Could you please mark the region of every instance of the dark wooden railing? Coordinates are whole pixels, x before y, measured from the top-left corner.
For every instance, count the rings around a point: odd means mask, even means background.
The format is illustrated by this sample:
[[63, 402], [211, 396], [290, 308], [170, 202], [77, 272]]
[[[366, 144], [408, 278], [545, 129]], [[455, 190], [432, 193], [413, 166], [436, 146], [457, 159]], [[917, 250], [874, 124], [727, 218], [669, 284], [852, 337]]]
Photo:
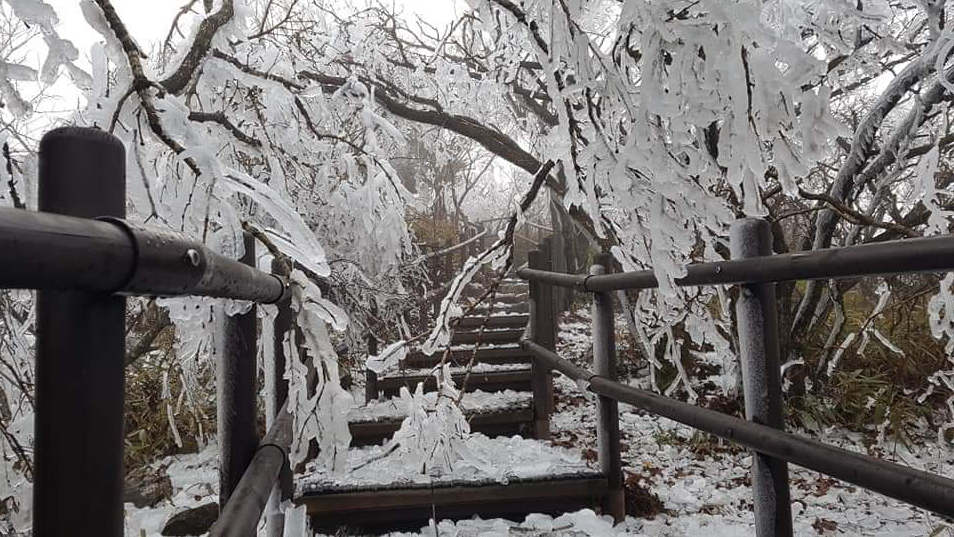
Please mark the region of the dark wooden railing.
[[[282, 384], [284, 334], [292, 327], [286, 279], [254, 269], [254, 242], [247, 235], [245, 256], [239, 261], [212, 252], [200, 243], [163, 230], [140, 227], [124, 221], [126, 204], [125, 149], [117, 138], [96, 129], [68, 127], [47, 132], [39, 146], [39, 213], [0, 207], [0, 289], [37, 289], [33, 525], [33, 536], [90, 535], [123, 536], [123, 463], [125, 296], [207, 296], [280, 305], [275, 330], [277, 384]], [[211, 535], [254, 535], [269, 495], [277, 502], [289, 495], [288, 451], [293, 419], [284, 407], [287, 390], [277, 385], [267, 434], [259, 441], [256, 431], [256, 315], [255, 310], [225, 319], [224, 341], [217, 356], [217, 384], [221, 515]], [[281, 535], [282, 518], [278, 514], [269, 521], [270, 535]]]
[[[954, 236], [923, 238], [823, 250], [799, 254], [771, 255], [771, 232], [767, 221], [745, 218], [733, 224], [730, 235], [731, 261], [689, 265], [687, 276], [675, 281], [680, 286], [715, 285], [740, 285], [742, 289], [736, 305], [746, 416], [745, 420], [675, 400], [616, 382], [613, 304], [611, 290], [655, 287], [659, 284], [651, 271], [608, 274], [610, 258], [601, 256], [588, 275], [572, 275], [541, 270], [533, 265], [517, 273], [537, 286], [553, 285], [593, 292], [594, 371], [579, 367], [555, 354], [550, 338], [541, 340], [533, 330], [521, 343], [541, 368], [556, 369], [598, 396], [599, 463], [610, 484], [611, 495], [604, 501], [604, 511], [618, 519], [623, 518], [617, 402], [623, 402], [750, 448], [753, 452], [752, 478], [756, 531], [759, 536], [792, 536], [792, 522], [787, 463], [793, 463], [948, 517], [954, 516], [954, 480], [828, 445], [783, 431], [777, 318], [774, 282], [790, 280], [851, 278], [875, 275], [951, 271], [954, 267]], [[546, 311], [546, 304], [531, 304], [531, 326], [543, 321], [535, 318], [535, 312]], [[548, 301], [553, 299], [531, 293], [531, 301]]]
[[[254, 242], [246, 238], [246, 255], [239, 261], [216, 254], [197, 242], [165, 231], [135, 226], [125, 221], [125, 151], [119, 140], [96, 129], [64, 128], [51, 131], [41, 140], [39, 166], [39, 212], [0, 208], [0, 288], [38, 290], [35, 400], [33, 535], [123, 535], [122, 493], [125, 295], [221, 297], [279, 306], [274, 328], [273, 399], [268, 402], [268, 431], [260, 441], [256, 435], [255, 349], [258, 335], [254, 311], [228, 318], [217, 362], [221, 513], [211, 535], [254, 535], [267, 503], [289, 498], [291, 478], [288, 462], [293, 420], [286, 406], [284, 336], [293, 326], [285, 278], [254, 269]], [[691, 265], [678, 285], [742, 285], [737, 307], [747, 421], [616, 383], [612, 290], [656, 287], [659, 283], [650, 271], [609, 274], [610, 260], [602, 256], [586, 276], [550, 272], [549, 253], [533, 252], [519, 275], [530, 281], [530, 320], [522, 346], [533, 356], [534, 436], [548, 438], [554, 368], [598, 395], [599, 463], [610, 486], [603, 510], [620, 520], [624, 514], [617, 403], [623, 402], [746, 446], [755, 452], [752, 471], [758, 535], [792, 535], [787, 463], [794, 463], [949, 517], [954, 515], [954, 480], [834, 447], [783, 431], [774, 281], [843, 278], [885, 274], [948, 271], [954, 268], [954, 237], [946, 236], [832, 249], [801, 254], [770, 255], [771, 234], [765, 221], [741, 220], [731, 230], [731, 261]], [[554, 286], [593, 292], [594, 371], [587, 371], [555, 354], [557, 314], [565, 300], [555, 299]], [[269, 535], [282, 535], [283, 519], [276, 508], [267, 522]]]

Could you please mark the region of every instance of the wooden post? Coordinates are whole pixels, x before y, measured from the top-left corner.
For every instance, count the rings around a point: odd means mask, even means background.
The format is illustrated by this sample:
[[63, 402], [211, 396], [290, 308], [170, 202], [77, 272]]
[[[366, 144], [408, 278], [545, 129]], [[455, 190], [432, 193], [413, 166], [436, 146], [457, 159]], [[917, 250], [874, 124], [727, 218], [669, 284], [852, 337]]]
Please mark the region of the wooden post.
[[[597, 404], [598, 412], [597, 432], [599, 449], [598, 454], [601, 470], [607, 478], [608, 486], [608, 493], [603, 502], [603, 513], [612, 516], [616, 522], [621, 522], [625, 517], [625, 503], [620, 448], [620, 438], [618, 404], [616, 400], [603, 396], [598, 396]], [[593, 293], [592, 320], [594, 374], [616, 381], [616, 361], [615, 318], [612, 292]], [[612, 271], [612, 257], [608, 254], [598, 254], [590, 271], [590, 275], [603, 275]]]
[[[447, 252], [442, 255], [444, 268], [444, 282], [449, 282], [453, 277], [455, 271], [453, 262], [454, 252]], [[446, 249], [454, 246], [454, 239], [448, 239], [447, 244], [443, 247]]]
[[[480, 252], [480, 238], [476, 239], [471, 243], [469, 257], [476, 257]], [[472, 233], [472, 237], [477, 236], [481, 232], [479, 228], [475, 226]]]
[[[553, 346], [548, 348], [555, 351], [556, 336], [559, 327], [558, 317], [561, 312], [558, 305], [557, 294], [558, 289], [551, 285], [544, 285], [543, 290], [548, 297], [549, 318], [550, 322], [548, 328], [549, 340]], [[541, 242], [540, 249], [544, 256], [545, 270], [553, 271], [553, 256], [552, 239], [546, 238]]]
[[[464, 262], [472, 255], [474, 250], [475, 245], [473, 242], [462, 248], [461, 253], [462, 267]], [[472, 228], [467, 228], [464, 240], [468, 240], [472, 238], [475, 234]]]
[[[365, 400], [366, 404], [378, 398], [378, 375], [373, 371], [366, 368], [365, 371], [366, 378], [365, 393]], [[368, 325], [367, 348], [367, 352], [369, 356], [378, 354], [378, 342], [371, 328], [373, 320], [369, 319]], [[377, 317], [377, 309], [376, 304], [372, 301], [370, 312], [373, 317]]]
[[[781, 385], [775, 283], [743, 285], [736, 306], [742, 370], [746, 418], [750, 421], [780, 429], [784, 426], [781, 404]], [[757, 537], [786, 537], [793, 535], [787, 464], [781, 460], [753, 452], [752, 480]], [[730, 230], [730, 249], [732, 259], [772, 255], [772, 237], [769, 223], [761, 219], [747, 218], [734, 222]]]
[[[222, 313], [221, 343], [217, 355], [217, 417], [219, 444], [219, 490], [220, 508], [225, 505], [255, 454], [258, 447], [258, 439], [256, 429], [256, 397], [257, 353], [256, 336], [257, 329], [256, 308], [253, 304], [248, 312], [232, 316]], [[255, 242], [250, 234], [244, 233], [245, 253], [240, 260], [244, 263], [254, 267], [255, 257]]]
[[[553, 331], [552, 295], [551, 286], [535, 281], [530, 281], [530, 318], [529, 322], [531, 339], [536, 343], [551, 350], [555, 350], [555, 335]], [[534, 417], [533, 436], [538, 439], [548, 439], [550, 434], [549, 427], [549, 422], [552, 405], [552, 375], [549, 369], [539, 364], [536, 360], [531, 359], [531, 385], [533, 393], [534, 407]], [[546, 262], [546, 254], [540, 250], [528, 252], [529, 268], [545, 270], [549, 268]]]
[[[563, 254], [561, 249], [562, 241], [556, 240], [554, 236], [548, 236], [542, 240], [543, 248], [549, 255], [549, 262], [550, 270], [561, 272], [565, 272], [566, 264], [560, 258]], [[554, 307], [555, 321], [565, 311], [566, 293], [567, 289], [563, 288], [554, 288]]]

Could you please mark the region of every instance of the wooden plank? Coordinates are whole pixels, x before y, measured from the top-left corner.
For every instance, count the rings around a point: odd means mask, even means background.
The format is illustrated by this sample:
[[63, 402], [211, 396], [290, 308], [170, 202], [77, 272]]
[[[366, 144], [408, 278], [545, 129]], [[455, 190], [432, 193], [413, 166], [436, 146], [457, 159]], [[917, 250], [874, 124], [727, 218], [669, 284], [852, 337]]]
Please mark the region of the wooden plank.
[[467, 332], [456, 332], [453, 336], [452, 341], [452, 345], [467, 344], [475, 344], [478, 340], [484, 345], [495, 344], [510, 344], [517, 343], [525, 330], [521, 329], [503, 330], [486, 330], [482, 332], [477, 331]]
[[549, 480], [513, 482], [507, 485], [494, 484], [441, 486], [341, 492], [323, 492], [303, 495], [295, 500], [298, 505], [304, 504], [315, 528], [354, 525], [364, 526], [414, 520], [427, 520], [435, 510], [438, 518], [468, 518], [475, 515], [482, 516], [523, 515], [533, 512], [564, 512], [598, 505], [607, 488], [605, 478], [588, 476]]
[[[503, 312], [510, 313], [520, 313], [525, 314], [529, 312], [529, 306], [527, 302], [521, 302], [517, 303], [504, 303], [494, 307], [493, 311], [496, 315]], [[486, 305], [482, 304], [474, 309], [472, 313], [476, 315], [480, 315], [485, 314], [488, 310]]]
[[[497, 364], [530, 363], [530, 355], [520, 347], [512, 347], [479, 349], [476, 358], [476, 363]], [[403, 362], [405, 367], [414, 368], [432, 367], [441, 361], [443, 353], [438, 351], [432, 356], [423, 355], [419, 350], [408, 354]], [[453, 365], [464, 366], [469, 362], [473, 353], [471, 349], [451, 350], [448, 361]]]
[[[492, 412], [468, 414], [468, 420], [472, 431], [480, 432], [490, 437], [503, 436], [512, 436], [521, 432], [533, 421], [533, 412], [531, 408], [502, 409]], [[391, 437], [401, 426], [403, 418], [396, 420], [384, 420], [372, 422], [349, 423], [349, 427], [352, 437], [352, 446], [360, 446], [378, 444]]]
[[[550, 350], [555, 350], [556, 336], [553, 302], [552, 286], [546, 285], [538, 280], [530, 283], [531, 309], [531, 334], [534, 342]], [[532, 364], [532, 388], [534, 396], [535, 415], [534, 438], [541, 439], [548, 439], [550, 435], [549, 428], [549, 418], [552, 408], [552, 377], [550, 369], [541, 364], [535, 359]], [[531, 269], [550, 270], [549, 250], [545, 250], [528, 252], [528, 264]]]
[[495, 303], [518, 304], [529, 300], [529, 295], [525, 289], [520, 293], [504, 293], [498, 294], [494, 297]]
[[[531, 371], [527, 369], [509, 370], [486, 372], [472, 372], [467, 382], [466, 391], [474, 391], [478, 389], [488, 392], [499, 391], [508, 389], [516, 391], [530, 391]], [[408, 387], [409, 390], [413, 390], [419, 382], [423, 382], [426, 391], [436, 390], [436, 380], [433, 375], [401, 375], [395, 374], [391, 376], [378, 378], [378, 389], [380, 393], [389, 396], [397, 395], [402, 387]], [[460, 387], [463, 382], [466, 372], [452, 374], [453, 381]]]
[[[527, 315], [510, 315], [504, 316], [490, 317], [487, 321], [487, 328], [522, 328], [526, 326], [529, 319]], [[477, 329], [484, 324], [485, 317], [481, 316], [470, 316], [462, 319], [457, 326], [462, 329]]]
[[498, 290], [499, 293], [508, 294], [517, 294], [526, 293], [528, 289], [528, 283], [522, 281], [519, 283], [507, 283], [501, 284]]

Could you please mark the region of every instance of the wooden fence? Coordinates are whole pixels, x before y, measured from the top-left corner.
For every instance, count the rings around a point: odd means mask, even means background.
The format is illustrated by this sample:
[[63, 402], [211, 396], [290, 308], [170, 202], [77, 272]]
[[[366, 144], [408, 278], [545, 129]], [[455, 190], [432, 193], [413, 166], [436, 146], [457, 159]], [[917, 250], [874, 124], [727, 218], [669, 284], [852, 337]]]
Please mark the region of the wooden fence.
[[[598, 396], [597, 428], [600, 466], [610, 484], [611, 493], [603, 509], [618, 519], [624, 515], [621, 503], [622, 486], [617, 402], [623, 402], [749, 448], [753, 451], [752, 482], [757, 536], [792, 536], [792, 522], [787, 463], [793, 463], [945, 516], [954, 517], [954, 480], [835, 447], [784, 431], [781, 392], [775, 282], [792, 280], [848, 278], [918, 272], [946, 272], [954, 269], [954, 236], [933, 237], [772, 256], [770, 224], [758, 219], [743, 219], [732, 225], [730, 237], [732, 260], [689, 265], [687, 275], [674, 283], [683, 286], [714, 285], [741, 285], [741, 292], [736, 307], [747, 421], [616, 382], [613, 300], [612, 290], [657, 288], [658, 282], [652, 271], [609, 274], [610, 258], [601, 255], [588, 275], [571, 275], [536, 269], [532, 266], [517, 273], [538, 287], [552, 285], [589, 292], [593, 295], [594, 371], [578, 367], [555, 353], [549, 336], [541, 338], [535, 329], [521, 343], [534, 357], [535, 368], [558, 370]], [[547, 310], [546, 295], [531, 295], [531, 326], [546, 322], [540, 318]]]

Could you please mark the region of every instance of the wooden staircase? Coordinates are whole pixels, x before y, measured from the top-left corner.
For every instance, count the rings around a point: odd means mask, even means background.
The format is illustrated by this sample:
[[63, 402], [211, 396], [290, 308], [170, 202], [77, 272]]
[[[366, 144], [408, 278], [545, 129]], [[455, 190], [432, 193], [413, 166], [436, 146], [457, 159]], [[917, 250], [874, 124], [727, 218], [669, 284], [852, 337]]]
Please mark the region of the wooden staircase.
[[[532, 512], [560, 513], [600, 505], [608, 487], [605, 477], [582, 461], [575, 468], [550, 471], [544, 476], [518, 476], [506, 480], [435, 478], [412, 473], [399, 483], [352, 483], [316, 472], [299, 480], [297, 504], [305, 504], [315, 530], [331, 530], [339, 526], [359, 526], [363, 532], [382, 532], [398, 528], [419, 529], [431, 518], [507, 517], [520, 518]], [[499, 289], [491, 315], [479, 308], [459, 322], [447, 357], [455, 385], [464, 392], [461, 407], [472, 430], [492, 439], [481, 442], [525, 442], [546, 453], [562, 450], [545, 442], [549, 435], [549, 415], [552, 404], [552, 381], [547, 373], [535, 379], [530, 356], [519, 343], [530, 320], [528, 286], [521, 280], [507, 279]], [[430, 356], [411, 351], [396, 370], [368, 377], [367, 402], [349, 415], [353, 446], [364, 446], [373, 453], [399, 429], [406, 415], [397, 396], [402, 386], [413, 392], [419, 382], [427, 393], [437, 388], [432, 370], [442, 360], [443, 352]], [[536, 290], [552, 303], [552, 296], [540, 285]], [[555, 339], [555, 328], [551, 328], [550, 340]], [[556, 327], [552, 317], [547, 326]]]
[[[452, 336], [450, 349], [447, 353], [447, 362], [451, 367], [451, 376], [456, 386], [466, 392], [479, 392], [488, 393], [509, 391], [526, 393], [528, 404], [523, 408], [506, 405], [492, 410], [484, 409], [470, 421], [471, 430], [492, 436], [517, 434], [523, 431], [533, 420], [531, 400], [531, 372], [530, 356], [519, 344], [529, 319], [528, 315], [491, 315], [472, 314], [463, 318]], [[429, 356], [419, 351], [413, 351], [408, 354], [397, 370], [370, 379], [366, 395], [366, 405], [378, 404], [398, 395], [402, 387], [413, 392], [418, 383], [423, 383], [425, 391], [434, 391], [438, 386], [432, 370], [443, 360], [445, 353], [439, 352]], [[358, 446], [371, 442], [370, 437], [379, 438], [383, 424], [370, 425], [362, 423], [352, 425], [352, 434]], [[502, 298], [517, 296], [527, 297], [527, 285], [519, 280], [507, 280], [507, 286], [517, 292], [497, 295]], [[401, 420], [396, 420], [392, 430], [397, 430]]]

